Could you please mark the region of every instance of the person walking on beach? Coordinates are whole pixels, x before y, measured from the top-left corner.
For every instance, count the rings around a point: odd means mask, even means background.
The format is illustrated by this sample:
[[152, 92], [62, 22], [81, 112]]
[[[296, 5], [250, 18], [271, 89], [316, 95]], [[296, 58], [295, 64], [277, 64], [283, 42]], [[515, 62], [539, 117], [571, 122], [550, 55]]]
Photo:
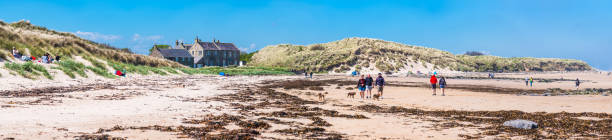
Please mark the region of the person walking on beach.
[[533, 87], [533, 81], [534, 83], [533, 78], [534, 77], [530, 77], [529, 80], [530, 86]]
[[313, 72], [311, 70], [310, 75], [311, 80], [313, 76]]
[[432, 75], [430, 79], [430, 82], [432, 87], [433, 93], [433, 94], [431, 95], [436, 96], [436, 87], [437, 87], [436, 85], [438, 81], [435, 75]]
[[365, 79], [366, 81], [365, 82], [367, 90], [366, 88], [367, 95], [366, 98], [371, 98], [372, 96], [372, 88], [373, 88], [372, 86], [374, 81], [370, 74], [369, 73], [366, 79]]
[[359, 78], [357, 87], [360, 93], [360, 96], [362, 100], [364, 97], [364, 92], [366, 89], [366, 80], [364, 79], [364, 75], [361, 75], [360, 80]]
[[445, 77], [443, 76], [439, 76], [441, 77], [439, 81], [439, 85], [441, 90], [442, 90], [442, 96], [445, 96], [445, 90], [446, 84]]
[[577, 78], [575, 82], [576, 86], [577, 90], [578, 89], [581, 83], [579, 79]]
[[378, 73], [378, 77], [377, 77], [375, 86], [377, 86], [378, 93], [381, 99], [383, 98], [383, 88], [385, 84], [384, 78], [383, 78], [381, 73]]
[[528, 86], [529, 86], [529, 78], [527, 76], [525, 79], [525, 85]]

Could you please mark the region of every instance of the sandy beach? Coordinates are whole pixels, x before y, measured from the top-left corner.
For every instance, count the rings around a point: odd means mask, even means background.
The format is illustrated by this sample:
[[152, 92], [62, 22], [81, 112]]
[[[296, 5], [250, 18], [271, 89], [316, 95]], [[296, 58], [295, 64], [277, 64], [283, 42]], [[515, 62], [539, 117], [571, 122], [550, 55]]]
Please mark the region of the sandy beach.
[[[581, 77], [585, 82], [578, 90], [589, 88], [612, 88], [612, 78], [604, 73], [544, 73], [540, 74], [498, 74], [495, 79], [486, 79], [486, 75], [474, 74], [469, 78], [453, 78], [449, 75], [446, 96], [431, 96], [431, 89], [427, 87], [428, 78], [419, 77], [386, 77], [387, 85], [382, 100], [351, 98], [347, 98], [347, 92], [355, 92], [356, 77], [332, 75], [315, 75], [313, 79], [306, 79], [302, 76], [231, 76], [227, 77], [198, 75], [154, 76], [137, 76], [115, 79], [85, 79], [36, 85], [28, 84], [28, 80], [4, 82], [0, 100], [0, 137], [20, 139], [177, 139], [321, 139], [460, 139], [474, 138], [483, 139], [508, 138], [610, 138], [612, 114], [612, 98], [609, 92], [581, 95], [561, 93], [543, 97], [548, 88], [559, 88], [569, 92], [576, 89], [572, 81], [537, 82], [533, 87], [526, 87], [523, 80], [515, 79], [530, 76], [546, 79], [558, 79], [557, 77]], [[527, 131], [500, 126], [502, 121], [512, 119], [528, 119], [540, 123], [540, 129]], [[542, 123], [548, 120], [561, 120], [566, 123]], [[578, 130], [574, 131], [564, 130], [565, 124]], [[318, 99], [320, 94], [325, 96], [323, 100]]]

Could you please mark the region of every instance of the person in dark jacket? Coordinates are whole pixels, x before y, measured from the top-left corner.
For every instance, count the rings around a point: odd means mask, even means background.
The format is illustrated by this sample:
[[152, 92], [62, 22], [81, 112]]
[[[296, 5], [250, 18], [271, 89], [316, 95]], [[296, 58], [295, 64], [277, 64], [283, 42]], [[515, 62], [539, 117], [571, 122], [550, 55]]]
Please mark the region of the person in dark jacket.
[[311, 70], [310, 75], [311, 80], [313, 76], [313, 72]]
[[383, 88], [385, 84], [385, 82], [384, 78], [383, 78], [381, 73], [378, 73], [378, 77], [377, 77], [375, 86], [377, 86], [378, 93], [381, 99], [383, 98]]
[[366, 89], [366, 83], [365, 85], [366, 80], [364, 79], [364, 75], [361, 75], [361, 76], [358, 82], [357, 87], [360, 93], [360, 96], [362, 100], [364, 97], [364, 92]]
[[369, 73], [366, 79], [365, 78], [366, 82], [365, 80], [366, 86], [367, 94], [366, 98], [371, 98], [372, 96], [372, 88], [373, 88], [372, 86], [374, 81], [370, 74]]
[[579, 79], [577, 78], [575, 82], [576, 86], [577, 90], [578, 89], [581, 83]]
[[439, 85], [442, 91], [442, 96], [445, 96], [445, 90], [444, 90], [446, 86], [445, 76], [444, 78], [442, 75], [439, 81]]

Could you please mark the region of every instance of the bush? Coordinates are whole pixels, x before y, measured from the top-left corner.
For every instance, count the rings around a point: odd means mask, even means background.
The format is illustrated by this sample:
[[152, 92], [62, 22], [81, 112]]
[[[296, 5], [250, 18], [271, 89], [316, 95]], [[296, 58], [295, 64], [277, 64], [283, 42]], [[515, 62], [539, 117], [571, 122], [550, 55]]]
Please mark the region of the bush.
[[314, 45], [310, 47], [310, 50], [314, 51], [319, 50], [325, 50], [325, 48], [321, 45]]
[[107, 69], [102, 69], [97, 67], [87, 66], [85, 67], [90, 70], [96, 74], [107, 78], [116, 78], [117, 76], [112, 73], [108, 72]]
[[41, 75], [40, 73], [48, 79], [53, 79], [53, 78], [44, 67], [38, 64], [35, 64], [31, 62], [28, 62], [21, 64], [11, 62], [7, 62], [6, 64], [5, 62], [5, 68], [16, 72], [20, 75], [26, 78], [33, 79], [35, 79], [35, 77]]
[[202, 68], [179, 68], [179, 70], [186, 74], [218, 74], [221, 72], [223, 72], [228, 75], [288, 75], [295, 74], [289, 70], [285, 68], [265, 67], [232, 67], [234, 68], [226, 67], [227, 68], [221, 67], [204, 67]]
[[76, 76], [74, 74], [75, 72], [82, 77], [88, 78], [86, 77], [88, 77], [86, 73], [85, 74], [86, 66], [81, 63], [74, 61], [70, 59], [64, 59], [64, 60], [57, 62], [57, 63], [59, 67], [53, 67], [54, 69], [58, 69], [62, 71], [70, 77], [72, 78], [76, 78]]
[[169, 73], [174, 74], [179, 74], [177, 71], [177, 69], [169, 67], [164, 67], [160, 68], [162, 69]]
[[476, 51], [468, 51], [464, 54], [466, 55], [473, 56], [477, 56], [486, 55], [484, 53]]
[[105, 71], [107, 71], [106, 69], [106, 65], [103, 63], [97, 60], [93, 57], [91, 56], [85, 55], [82, 57], [92, 63], [93, 66], [97, 68], [99, 68]]

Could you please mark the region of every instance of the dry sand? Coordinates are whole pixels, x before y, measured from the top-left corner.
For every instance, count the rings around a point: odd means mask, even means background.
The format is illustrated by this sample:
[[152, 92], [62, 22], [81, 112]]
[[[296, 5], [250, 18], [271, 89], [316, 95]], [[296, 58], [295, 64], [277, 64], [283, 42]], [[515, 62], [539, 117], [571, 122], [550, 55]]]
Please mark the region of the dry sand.
[[[215, 95], [232, 93], [232, 91], [220, 89], [220, 87], [236, 84], [249, 84], [263, 80], [282, 79], [286, 77], [234, 77], [230, 78], [211, 76], [171, 76], [167, 77], [155, 76], [138, 76], [124, 79], [91, 81], [89, 82], [98, 84], [105, 83], [113, 84], [118, 89], [108, 89], [49, 94], [42, 96], [10, 97], [4, 96], [0, 99], [0, 137], [13, 137], [19, 139], [71, 139], [75, 136], [96, 132], [101, 128], [110, 128], [116, 125], [122, 126], [181, 125], [182, 119], [206, 114], [228, 112], [223, 110], [224, 103], [206, 100]], [[178, 136], [171, 133], [161, 132], [145, 132], [135, 131], [128, 133], [113, 133], [114, 136], [125, 137], [132, 139], [143, 139], [147, 138], [158, 139], [174, 139]], [[51, 85], [41, 87], [76, 86], [90, 84], [86, 82], [78, 83], [71, 81], [57, 82]], [[25, 83], [3, 84], [5, 88]], [[186, 84], [185, 89], [180, 85]], [[42, 102], [35, 102], [42, 98]], [[47, 96], [51, 99], [43, 99]]]
[[[384, 107], [394, 106], [431, 111], [489, 111], [516, 110], [526, 112], [544, 112], [551, 113], [568, 112], [573, 113], [590, 112], [612, 114], [612, 97], [599, 95], [535, 96], [453, 89], [453, 84], [478, 87], [480, 85], [521, 90], [554, 88], [575, 89], [572, 81], [558, 81], [547, 83], [537, 83], [532, 87], [525, 87], [524, 81], [502, 78], [520, 78], [528, 76], [553, 79], [557, 77], [579, 77], [586, 82], [580, 88], [612, 88], [612, 77], [605, 74], [593, 73], [526, 73], [524, 74], [497, 74], [501, 79], [447, 79], [450, 88], [446, 90], [447, 96], [431, 96], [431, 89], [417, 86], [400, 86], [405, 84], [412, 85], [427, 84], [428, 79], [413, 77], [387, 77], [388, 83], [397, 85], [385, 87], [384, 99], [377, 101], [367, 99], [361, 100], [357, 94], [355, 99], [347, 98], [346, 93], [352, 91], [345, 88], [355, 86], [347, 84], [339, 86], [334, 83], [328, 86], [323, 86], [323, 90], [297, 89], [284, 89], [280, 86], [264, 87], [271, 84], [283, 84], [279, 81], [304, 78], [300, 76], [242, 76], [228, 77], [206, 76], [138, 76], [116, 79], [85, 79], [56, 82], [48, 80], [34, 81], [21, 79], [3, 80], [2, 89], [6, 91], [16, 91], [48, 87], [75, 87], [91, 84], [110, 84], [109, 88], [101, 88], [61, 93], [50, 93], [20, 97], [4, 95], [0, 98], [0, 137], [22, 139], [72, 139], [85, 134], [108, 134], [114, 137], [133, 139], [170, 139], [189, 138], [194, 135], [173, 131], [160, 131], [149, 129], [127, 129], [103, 131], [115, 127], [178, 126], [204, 126], [204, 124], [188, 124], [185, 120], [197, 119], [209, 114], [219, 115], [224, 113], [232, 115], [243, 116], [242, 120], [223, 126], [228, 130], [242, 130], [238, 122], [254, 121], [263, 122], [272, 127], [264, 129], [255, 129], [262, 135], [255, 135], [256, 139], [289, 138], [301, 139], [308, 138], [330, 138], [355, 139], [455, 139], [468, 138], [467, 135], [483, 138], [528, 138], [530, 135], [515, 135], [502, 133], [495, 135], [482, 135], [491, 124], [475, 124], [471, 122], [448, 120], [444, 117], [427, 115], [409, 115], [393, 113], [378, 113], [355, 108], [366, 104]], [[334, 79], [356, 81], [355, 77], [315, 75], [315, 81]], [[296, 130], [301, 128], [324, 128], [319, 132], [307, 131], [303, 133], [284, 133], [288, 130]], [[331, 126], [313, 126], [313, 117], [320, 117]], [[295, 117], [279, 116], [280, 113], [314, 112], [315, 114], [299, 114]], [[320, 101], [316, 94], [327, 92], [324, 101]], [[449, 122], [475, 126], [458, 126], [448, 127]], [[483, 77], [482, 73], [469, 75], [473, 77]], [[296, 108], [311, 109], [308, 111], [295, 111]], [[329, 115], [329, 111], [337, 111], [339, 115]], [[323, 109], [321, 114], [317, 114], [316, 108]], [[295, 95], [296, 99], [282, 94]], [[274, 118], [269, 121], [261, 118]], [[267, 87], [274, 91], [265, 91]], [[601, 119], [585, 117], [583, 119]], [[359, 114], [368, 118], [360, 118]], [[28, 84], [37, 82], [43, 84]]]

